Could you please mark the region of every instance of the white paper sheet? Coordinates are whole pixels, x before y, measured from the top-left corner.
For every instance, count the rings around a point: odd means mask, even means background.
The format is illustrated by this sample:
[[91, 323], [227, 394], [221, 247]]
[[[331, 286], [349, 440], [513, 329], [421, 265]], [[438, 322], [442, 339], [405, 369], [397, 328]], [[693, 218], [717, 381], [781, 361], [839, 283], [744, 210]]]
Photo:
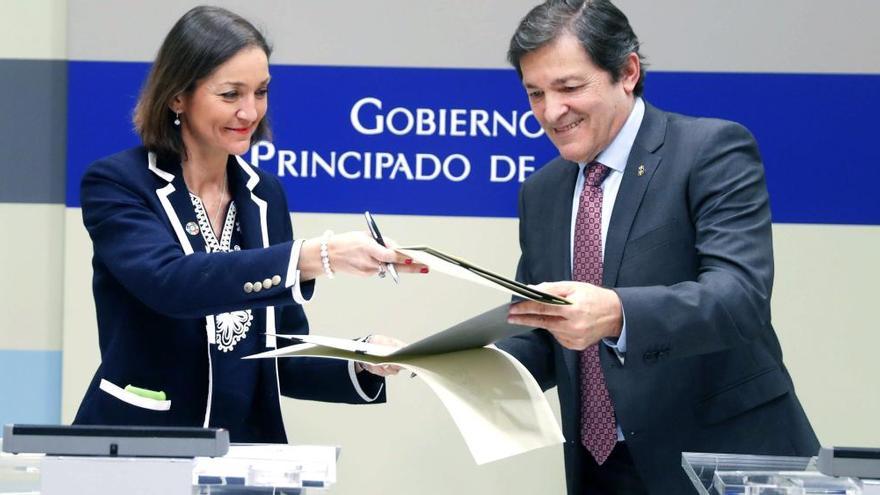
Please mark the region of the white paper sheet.
[[366, 354], [363, 346], [350, 340], [340, 342], [341, 349], [332, 347], [338, 339], [311, 336], [309, 340], [323, 344], [300, 344], [258, 354], [247, 358], [263, 358], [307, 356], [325, 357], [366, 362], [372, 364], [395, 364], [417, 374], [435, 393], [449, 412], [462, 435], [476, 463], [483, 464], [526, 452], [538, 448], [562, 443], [564, 439], [555, 417], [541, 389], [524, 366], [508, 354], [494, 347], [483, 347], [432, 355], [406, 356], [387, 356]]

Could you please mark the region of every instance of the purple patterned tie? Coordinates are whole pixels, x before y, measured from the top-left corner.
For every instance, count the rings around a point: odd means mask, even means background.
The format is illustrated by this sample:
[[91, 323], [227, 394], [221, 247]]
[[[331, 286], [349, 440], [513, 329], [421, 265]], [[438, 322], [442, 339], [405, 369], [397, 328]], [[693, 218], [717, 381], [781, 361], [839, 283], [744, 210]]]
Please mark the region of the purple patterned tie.
[[[580, 357], [582, 398], [581, 407], [581, 441], [599, 465], [605, 462], [616, 444], [617, 439], [615, 414], [599, 359], [598, 344], [594, 344], [584, 350]], [[573, 252], [573, 277], [575, 281], [598, 285], [602, 285], [603, 263], [603, 251], [601, 234], [603, 193], [600, 185], [611, 169], [600, 163], [592, 162], [584, 170], [585, 178], [583, 191], [580, 198], [575, 228]]]

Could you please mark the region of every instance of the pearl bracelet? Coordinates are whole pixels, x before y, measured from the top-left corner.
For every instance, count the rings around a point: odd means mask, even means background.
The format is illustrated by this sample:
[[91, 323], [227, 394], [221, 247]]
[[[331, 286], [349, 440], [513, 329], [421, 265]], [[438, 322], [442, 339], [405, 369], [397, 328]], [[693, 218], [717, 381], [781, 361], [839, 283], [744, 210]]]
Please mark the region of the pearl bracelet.
[[326, 230], [323, 235], [320, 242], [320, 254], [323, 270], [328, 279], [333, 279], [335, 275], [331, 268], [328, 247], [329, 238], [333, 235], [333, 231], [329, 230]]

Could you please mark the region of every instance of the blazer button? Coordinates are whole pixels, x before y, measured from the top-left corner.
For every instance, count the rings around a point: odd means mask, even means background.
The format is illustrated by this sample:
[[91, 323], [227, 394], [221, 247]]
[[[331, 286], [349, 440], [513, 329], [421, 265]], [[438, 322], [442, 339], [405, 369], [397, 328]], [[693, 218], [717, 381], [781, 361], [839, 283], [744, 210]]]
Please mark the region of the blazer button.
[[254, 284], [250, 282], [246, 282], [243, 287], [244, 292], [249, 294], [249, 293], [253, 292], [254, 288]]
[[262, 282], [258, 281], [253, 284], [253, 291], [256, 292], [260, 292], [263, 288]]
[[269, 289], [273, 286], [272, 281], [270, 278], [267, 278], [263, 280], [262, 284], [264, 288]]
[[274, 275], [271, 280], [273, 285], [280, 285], [281, 281], [281, 279], [280, 275]]

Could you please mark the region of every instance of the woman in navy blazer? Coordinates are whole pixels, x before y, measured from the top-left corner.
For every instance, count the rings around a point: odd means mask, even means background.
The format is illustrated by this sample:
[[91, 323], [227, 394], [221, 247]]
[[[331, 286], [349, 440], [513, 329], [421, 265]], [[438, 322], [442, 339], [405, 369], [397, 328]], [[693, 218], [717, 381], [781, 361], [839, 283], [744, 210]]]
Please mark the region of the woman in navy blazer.
[[362, 275], [376, 274], [386, 262], [398, 263], [401, 271], [423, 270], [359, 232], [294, 241], [286, 199], [277, 179], [240, 159], [253, 143], [267, 136], [268, 60], [271, 51], [263, 36], [246, 20], [222, 8], [198, 7], [185, 14], [169, 32], [159, 52], [135, 110], [135, 125], [144, 145], [94, 162], [83, 177], [81, 194], [84, 223], [94, 244], [93, 283], [102, 360], [80, 407], [74, 423], [225, 427], [236, 442], [286, 442], [279, 401], [281, 395], [313, 400], [357, 403], [384, 402], [384, 376], [397, 370], [370, 366], [365, 374], [359, 364], [313, 358], [244, 360], [240, 357], [277, 347], [274, 332], [308, 334], [308, 324], [301, 305], [311, 298], [316, 277], [341, 272]]

